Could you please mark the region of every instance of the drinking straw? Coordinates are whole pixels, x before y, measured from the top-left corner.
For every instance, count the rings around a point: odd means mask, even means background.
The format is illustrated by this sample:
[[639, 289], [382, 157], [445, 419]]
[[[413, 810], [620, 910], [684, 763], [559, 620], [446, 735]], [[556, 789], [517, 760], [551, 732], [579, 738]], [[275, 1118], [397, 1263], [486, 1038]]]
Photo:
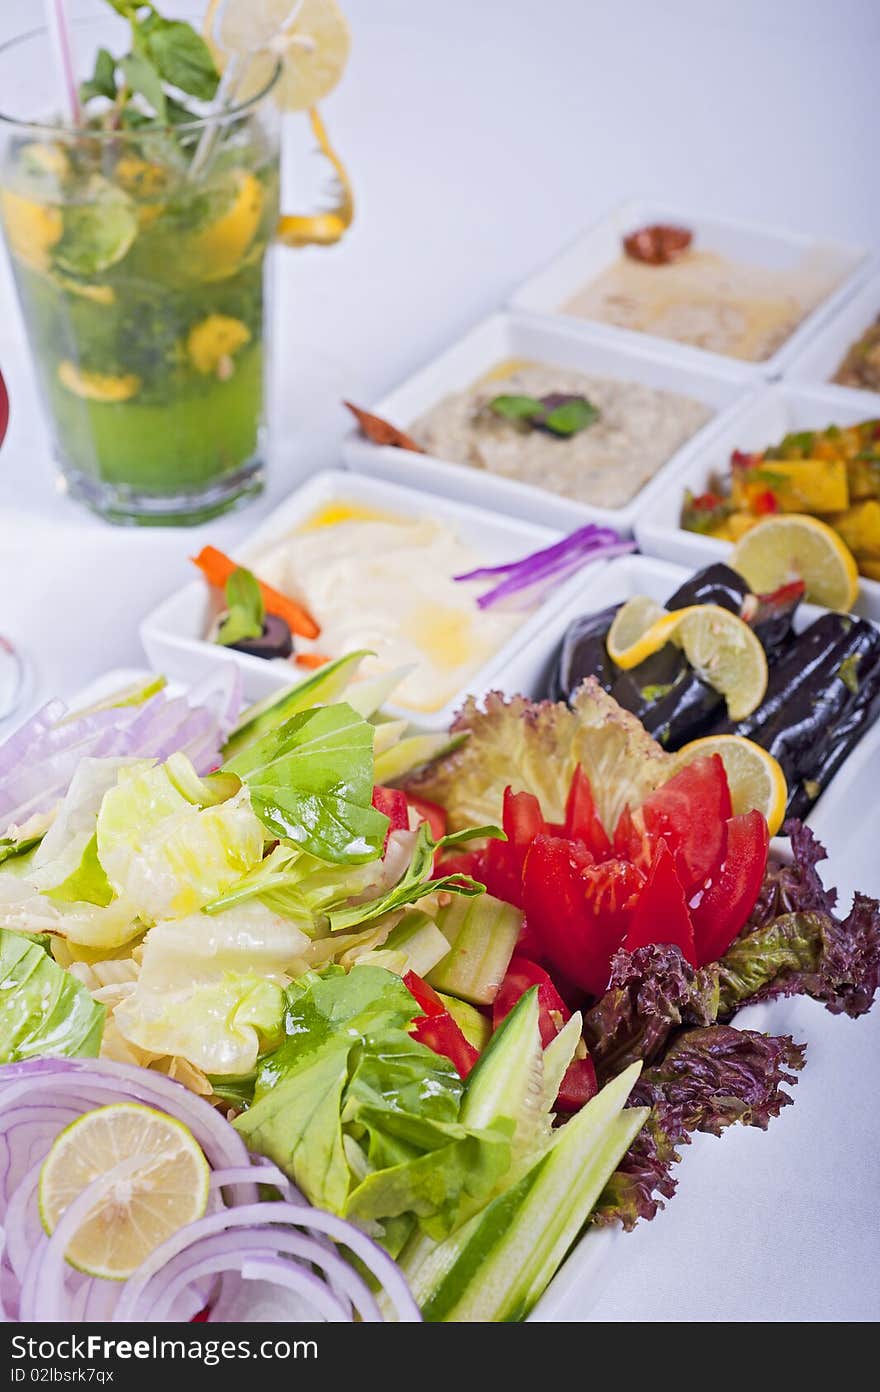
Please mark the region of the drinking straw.
[[44, 0], [46, 21], [57, 75], [59, 88], [63, 91], [69, 120], [75, 126], [80, 123], [81, 113], [78, 99], [69, 23], [66, 5], [66, 0]]

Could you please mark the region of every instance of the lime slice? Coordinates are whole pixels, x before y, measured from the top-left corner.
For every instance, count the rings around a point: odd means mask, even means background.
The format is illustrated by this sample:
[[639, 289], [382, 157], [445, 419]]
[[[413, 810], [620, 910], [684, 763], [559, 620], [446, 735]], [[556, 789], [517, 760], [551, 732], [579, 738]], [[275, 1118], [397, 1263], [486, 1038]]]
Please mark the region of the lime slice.
[[190, 1131], [178, 1120], [142, 1104], [123, 1102], [109, 1105], [84, 1114], [58, 1135], [41, 1169], [38, 1192], [40, 1217], [45, 1231], [51, 1235], [66, 1210], [91, 1183], [124, 1161], [140, 1161], [135, 1169], [96, 1200], [96, 1204], [75, 1233], [65, 1253], [69, 1263], [90, 1276], [119, 1280], [127, 1279], [151, 1253], [180, 1228], [204, 1216], [209, 1198], [210, 1170], [206, 1158]]
[[805, 582], [807, 600], [835, 610], [850, 611], [858, 594], [858, 567], [852, 554], [835, 530], [814, 517], [803, 514], [786, 514], [765, 519], [745, 534], [735, 546], [730, 562], [756, 593], [768, 593], [798, 578]]
[[609, 656], [621, 668], [627, 670], [636, 666], [664, 646], [677, 622], [677, 614], [667, 611], [647, 596], [637, 594], [620, 607], [613, 621], [607, 637], [607, 648]]
[[305, 110], [316, 105], [338, 84], [347, 64], [351, 43], [349, 25], [335, 0], [302, 0], [298, 5], [291, 0], [212, 0], [206, 16], [204, 30], [219, 49], [218, 60], [222, 68], [224, 54], [253, 55], [236, 95], [242, 101], [262, 89], [271, 76], [274, 65], [280, 57], [283, 64], [283, 73], [276, 91], [276, 99], [281, 109], [288, 112]]
[[85, 203], [68, 205], [63, 212], [63, 236], [54, 248], [53, 259], [60, 269], [76, 276], [90, 276], [107, 270], [125, 257], [136, 237], [139, 225], [133, 202], [124, 192], [108, 181], [97, 176], [90, 181]]
[[754, 810], [760, 811], [767, 821], [770, 834], [775, 835], [781, 826], [785, 816], [788, 794], [787, 784], [782, 768], [774, 757], [753, 741], [737, 735], [717, 735], [698, 739], [685, 746], [674, 755], [676, 770], [697, 758], [717, 753], [722, 759], [728, 779], [734, 814], [739, 815]]

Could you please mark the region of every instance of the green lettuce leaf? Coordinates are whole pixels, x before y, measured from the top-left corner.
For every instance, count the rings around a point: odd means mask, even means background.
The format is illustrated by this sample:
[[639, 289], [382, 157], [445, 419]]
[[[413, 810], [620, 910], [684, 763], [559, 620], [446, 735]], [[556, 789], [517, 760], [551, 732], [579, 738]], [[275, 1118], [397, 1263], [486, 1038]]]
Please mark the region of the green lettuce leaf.
[[0, 928], [0, 1064], [44, 1055], [96, 1057], [99, 1051], [106, 1008], [94, 1001], [85, 986], [56, 964], [42, 947], [26, 937]]
[[114, 892], [98, 856], [97, 837], [96, 832], [88, 839], [79, 864], [66, 878], [53, 888], [46, 891], [47, 897], [59, 904], [81, 902], [107, 908], [114, 896]]
[[[385, 894], [373, 901], [331, 911], [329, 916], [331, 931], [347, 931], [358, 925], [373, 921], [396, 909], [412, 905], [423, 897], [444, 891], [471, 897], [483, 893], [483, 886], [467, 876], [458, 874], [431, 880], [436, 846], [427, 822], [422, 822], [419, 827], [415, 846], [409, 867], [400, 882]], [[495, 827], [475, 828], [471, 835], [479, 838], [501, 835]]]
[[223, 768], [238, 775], [250, 788], [252, 807], [265, 826], [276, 836], [288, 839], [319, 858], [338, 863], [359, 863], [380, 857], [389, 821], [372, 807], [373, 779], [373, 727], [344, 703], [301, 712], [249, 746], [226, 763]]

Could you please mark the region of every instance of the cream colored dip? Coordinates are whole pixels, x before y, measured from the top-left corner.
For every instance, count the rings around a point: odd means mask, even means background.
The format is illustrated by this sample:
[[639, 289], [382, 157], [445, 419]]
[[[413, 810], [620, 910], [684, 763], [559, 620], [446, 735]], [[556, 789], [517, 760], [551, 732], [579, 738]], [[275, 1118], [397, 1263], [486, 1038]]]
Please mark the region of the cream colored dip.
[[801, 266], [788, 270], [771, 269], [730, 260], [713, 252], [691, 249], [678, 259], [665, 265], [649, 265], [624, 255], [561, 307], [569, 314], [659, 336], [746, 361], [765, 361], [783, 344], [802, 320], [835, 288], [840, 276], [820, 253], [805, 258]]
[[[709, 407], [691, 398], [630, 382], [590, 375], [569, 368], [531, 362], [504, 363], [468, 389], [448, 396], [408, 427], [411, 434], [425, 450], [441, 458], [479, 468], [496, 475], [539, 486], [574, 501], [613, 508], [627, 504], [667, 460], [712, 415]], [[524, 429], [491, 413], [487, 403], [500, 394], [519, 394], [540, 397], [556, 392], [586, 396], [601, 412], [597, 421], [572, 437], [558, 438], [540, 430]]]
[[314, 651], [333, 659], [363, 647], [377, 653], [361, 670], [371, 675], [412, 664], [413, 668], [392, 696], [393, 703], [419, 713], [439, 711], [500, 648], [526, 618], [528, 613], [478, 609], [475, 599], [488, 588], [486, 582], [455, 583], [452, 577], [486, 562], [459, 538], [452, 526], [436, 519], [395, 516], [342, 501], [326, 506], [252, 564], [258, 578], [304, 603], [321, 627], [320, 635], [311, 643], [296, 639], [297, 651]]

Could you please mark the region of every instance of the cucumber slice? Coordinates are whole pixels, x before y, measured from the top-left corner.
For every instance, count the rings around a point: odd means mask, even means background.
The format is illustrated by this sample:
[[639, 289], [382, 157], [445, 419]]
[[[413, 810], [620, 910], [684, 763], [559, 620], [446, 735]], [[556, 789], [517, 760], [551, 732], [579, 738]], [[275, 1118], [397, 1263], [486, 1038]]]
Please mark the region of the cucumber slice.
[[221, 753], [224, 763], [296, 714], [320, 704], [328, 704], [338, 699], [349, 685], [364, 658], [373, 655], [367, 650], [358, 650], [323, 666], [306, 679], [249, 707], [231, 732]]
[[544, 1075], [543, 1082], [545, 1111], [551, 1111], [567, 1068], [574, 1058], [576, 1049], [581, 1037], [583, 1021], [580, 1012], [575, 1012], [545, 1049], [543, 1056]]
[[522, 927], [522, 915], [519, 910], [487, 894], [474, 898], [457, 897], [437, 914], [437, 924], [450, 943], [451, 950], [429, 977], [429, 982], [436, 990], [459, 997], [474, 1004], [490, 1004], [494, 1001], [505, 975]]
[[464, 1126], [486, 1128], [505, 1118], [513, 1124], [511, 1143], [512, 1165], [547, 1142], [548, 1129], [543, 1102], [543, 1054], [540, 1033], [537, 988], [533, 987], [523, 995], [496, 1031], [467, 1078], [459, 1119]]
[[447, 940], [429, 915], [417, 909], [411, 909], [391, 932], [384, 945], [384, 949], [401, 954], [405, 960], [404, 973], [409, 970], [424, 978], [449, 950]]
[[417, 768], [451, 752], [461, 744], [466, 736], [458, 736], [451, 739], [445, 733], [411, 735], [381, 754], [377, 755], [375, 762], [375, 782], [389, 785]]
[[483, 1322], [520, 1320], [525, 1317], [549, 1282], [587, 1220], [606, 1183], [648, 1115], [648, 1108], [623, 1109], [642, 1066], [636, 1063], [614, 1079], [567, 1124], [554, 1133], [552, 1146], [518, 1181], [429, 1254], [415, 1253], [412, 1272], [403, 1264], [414, 1295], [427, 1321]]
[[438, 992], [441, 1000], [452, 1017], [458, 1025], [467, 1041], [481, 1054], [488, 1044], [492, 1033], [491, 1021], [474, 1006], [455, 997]]

